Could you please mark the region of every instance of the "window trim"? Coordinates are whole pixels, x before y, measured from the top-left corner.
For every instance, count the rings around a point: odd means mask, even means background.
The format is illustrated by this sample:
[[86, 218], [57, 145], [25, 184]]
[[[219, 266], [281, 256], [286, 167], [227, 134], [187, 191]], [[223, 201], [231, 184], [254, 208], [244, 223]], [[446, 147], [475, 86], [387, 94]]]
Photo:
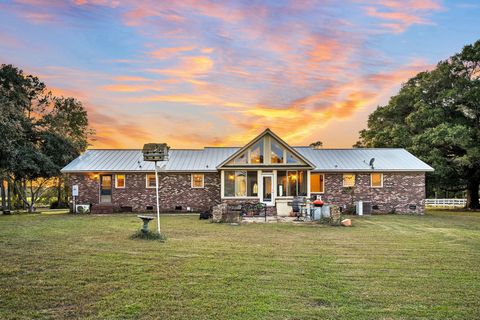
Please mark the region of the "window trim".
[[[377, 172], [373, 172], [371, 173], [370, 174], [370, 187], [373, 188], [383, 188], [384, 181], [384, 177], [383, 173]], [[381, 183], [380, 186], [374, 186], [373, 183], [373, 174], [380, 174], [380, 179]]]
[[[343, 173], [342, 176], [342, 184], [343, 188], [351, 188], [355, 187], [356, 183], [356, 174], [354, 173]], [[354, 177], [354, 181], [353, 185], [349, 186], [345, 185], [345, 181], [344, 176], [347, 175], [353, 175]]]
[[[314, 172], [310, 172], [310, 190], [309, 190], [311, 194], [324, 194], [325, 192], [325, 175], [324, 173]], [[322, 190], [324, 190], [320, 192], [312, 191], [311, 183], [311, 179], [312, 175], [321, 175], [322, 177]]]
[[[125, 189], [126, 185], [126, 174], [115, 174], [115, 188], [118, 189]], [[118, 186], [118, 175], [123, 175], [124, 179], [123, 178], [124, 182], [124, 185], [121, 187]]]
[[149, 189], [153, 189], [155, 188], [155, 184], [154, 186], [149, 186], [149, 181], [148, 176], [151, 175], [155, 176], [155, 173], [146, 173], [145, 177], [146, 181], [146, 188]]
[[[204, 182], [205, 177], [204, 174], [200, 173], [192, 173], [191, 176], [191, 188], [197, 189], [201, 189], [205, 187], [204, 186], [205, 180]], [[194, 186], [194, 176], [201, 176], [202, 178], [202, 182], [201, 186]]]

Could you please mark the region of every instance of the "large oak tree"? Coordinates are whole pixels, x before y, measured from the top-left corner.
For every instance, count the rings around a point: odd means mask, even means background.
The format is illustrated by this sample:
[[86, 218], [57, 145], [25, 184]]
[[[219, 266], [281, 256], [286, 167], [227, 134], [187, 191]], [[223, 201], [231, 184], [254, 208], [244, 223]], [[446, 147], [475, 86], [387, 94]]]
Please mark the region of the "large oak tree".
[[420, 73], [403, 84], [399, 93], [391, 98], [387, 105], [378, 107], [368, 118], [368, 128], [360, 131], [360, 139], [356, 147], [401, 147], [407, 149], [434, 167], [435, 172], [427, 177], [429, 182], [445, 190], [467, 190], [467, 206], [472, 209], [480, 208], [479, 201], [480, 167], [480, 40], [473, 44], [465, 46], [461, 52], [444, 61], [439, 62], [434, 70]]
[[[53, 177], [59, 177], [61, 168], [67, 164], [86, 149], [88, 138], [91, 133], [88, 127], [87, 113], [80, 102], [72, 98], [54, 97], [37, 77], [24, 74], [23, 71], [11, 65], [0, 65], [0, 136], [0, 176], [1, 180], [7, 179], [13, 181], [18, 195], [31, 212], [34, 208], [35, 202], [41, 194], [43, 185]], [[5, 200], [3, 196], [1, 205], [5, 207]], [[29, 195], [25, 192], [28, 186], [30, 190]]]

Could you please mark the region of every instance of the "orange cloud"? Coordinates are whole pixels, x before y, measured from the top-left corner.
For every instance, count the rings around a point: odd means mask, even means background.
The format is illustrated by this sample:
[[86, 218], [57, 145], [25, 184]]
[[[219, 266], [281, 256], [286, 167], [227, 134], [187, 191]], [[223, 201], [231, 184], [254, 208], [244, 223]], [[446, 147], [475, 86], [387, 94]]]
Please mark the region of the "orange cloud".
[[365, 1], [370, 5], [365, 8], [366, 15], [386, 21], [381, 26], [394, 32], [399, 33], [404, 31], [412, 25], [415, 24], [433, 24], [432, 20], [429, 20], [427, 15], [433, 11], [437, 11], [442, 9], [440, 1], [436, 0], [388, 0], [386, 1]]
[[177, 47], [161, 48], [153, 51], [148, 54], [153, 58], [158, 59], [165, 59], [170, 58], [180, 53], [192, 51], [196, 48], [192, 46], [185, 46], [183, 47]]

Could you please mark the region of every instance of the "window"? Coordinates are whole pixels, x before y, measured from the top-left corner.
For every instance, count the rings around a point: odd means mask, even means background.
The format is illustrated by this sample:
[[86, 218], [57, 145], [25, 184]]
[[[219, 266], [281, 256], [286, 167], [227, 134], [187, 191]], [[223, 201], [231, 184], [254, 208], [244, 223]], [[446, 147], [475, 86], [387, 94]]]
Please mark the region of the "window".
[[371, 173], [371, 187], [378, 188], [384, 187], [383, 186], [383, 174], [381, 173]]
[[343, 174], [343, 187], [353, 187], [355, 184], [355, 174]]
[[224, 196], [229, 197], [253, 197], [258, 195], [258, 180], [257, 171], [225, 171], [224, 176]]
[[247, 164], [248, 160], [247, 158], [247, 154], [246, 152], [242, 154], [236, 158], [235, 157], [234, 163], [237, 164]]
[[262, 139], [250, 148], [250, 163], [253, 164], [263, 164], [264, 156], [264, 140]]
[[289, 164], [295, 164], [299, 163], [299, 161], [295, 156], [294, 157], [292, 153], [288, 152], [287, 153], [287, 161], [285, 161]]
[[324, 174], [320, 173], [311, 173], [310, 176], [310, 192], [313, 193], [324, 193]]
[[306, 178], [307, 174], [306, 171], [288, 170], [290, 171], [277, 171], [277, 193], [279, 197], [286, 196], [307, 196], [307, 182]]
[[284, 154], [283, 156], [284, 151], [283, 149], [276, 141], [272, 140], [271, 141], [271, 163], [283, 163], [284, 161]]
[[115, 177], [115, 187], [118, 188], [125, 188], [125, 175], [123, 174], [116, 174]]
[[147, 174], [146, 177], [146, 188], [155, 188], [156, 184], [155, 174]]
[[191, 187], [194, 188], [204, 188], [204, 175], [202, 174], [192, 174], [191, 177]]
[[258, 178], [257, 171], [248, 171], [247, 174], [247, 187], [248, 185], [247, 192], [247, 196], [258, 196]]

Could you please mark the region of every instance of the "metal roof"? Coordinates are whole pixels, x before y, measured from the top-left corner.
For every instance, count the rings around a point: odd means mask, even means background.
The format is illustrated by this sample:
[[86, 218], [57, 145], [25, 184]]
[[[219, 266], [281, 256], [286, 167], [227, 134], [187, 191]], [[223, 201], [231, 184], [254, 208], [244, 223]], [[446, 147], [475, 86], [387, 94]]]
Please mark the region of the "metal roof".
[[[400, 149], [313, 149], [309, 147], [293, 147], [317, 167], [313, 171], [330, 172], [347, 172], [372, 171], [369, 165], [370, 158], [375, 158], [374, 167], [375, 171], [434, 171], [432, 168], [405, 150]], [[143, 155], [141, 150], [126, 150], [90, 149], [62, 169], [62, 173], [81, 172], [149, 172], [154, 171], [154, 162], [143, 162]], [[186, 150], [182, 149], [170, 149], [169, 154], [169, 161], [158, 162], [159, 167], [164, 171], [177, 172], [215, 172], [217, 166], [239, 149], [235, 147], [230, 148], [212, 147], [207, 147], [203, 149]]]
[[[296, 147], [294, 148], [316, 165], [316, 167], [313, 171], [331, 172], [340, 171], [344, 172], [349, 171], [353, 172], [378, 171], [421, 171], [419, 172], [433, 171], [434, 169], [404, 149], [394, 148], [365, 148], [343, 149], [313, 149], [309, 147]], [[375, 158], [373, 171], [369, 165], [370, 159]]]
[[[144, 162], [143, 157], [142, 150], [126, 150], [90, 149], [67, 165], [61, 171], [65, 173], [72, 172], [91, 172], [95, 171], [102, 172], [147, 172], [154, 171], [154, 162]], [[199, 172], [208, 171], [217, 171], [215, 167], [239, 148], [208, 148], [194, 150], [172, 149], [169, 152], [169, 160], [158, 162], [158, 166], [163, 170], [168, 171], [195, 171]]]

